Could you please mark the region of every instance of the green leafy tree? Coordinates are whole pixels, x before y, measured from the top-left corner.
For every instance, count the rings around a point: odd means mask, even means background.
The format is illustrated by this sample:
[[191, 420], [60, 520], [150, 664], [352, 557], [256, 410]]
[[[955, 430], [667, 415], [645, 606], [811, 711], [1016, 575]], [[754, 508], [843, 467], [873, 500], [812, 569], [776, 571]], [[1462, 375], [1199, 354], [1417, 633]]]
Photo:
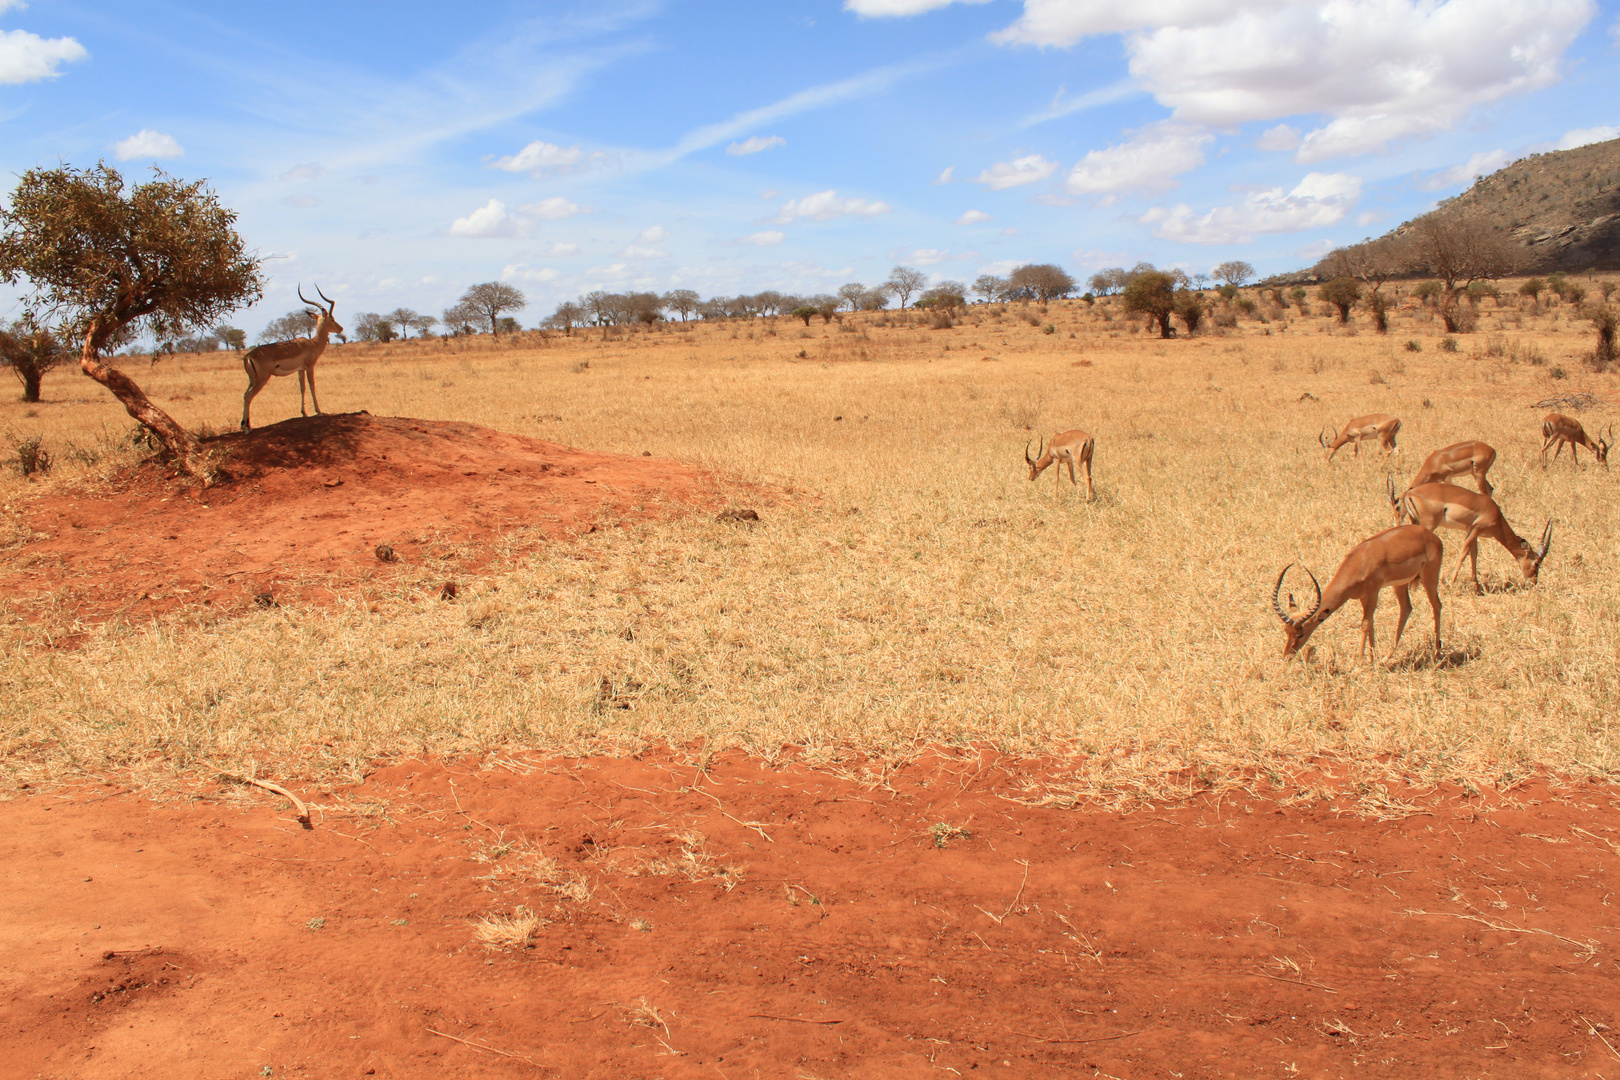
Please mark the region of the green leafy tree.
[[40, 326], [26, 314], [9, 326], [0, 325], [0, 362], [9, 367], [23, 386], [23, 402], [39, 403], [43, 376], [49, 371], [70, 361], [72, 357], [71, 349], [51, 330]]
[[213, 470], [195, 437], [155, 404], [127, 374], [103, 362], [103, 355], [134, 324], [142, 324], [161, 341], [216, 325], [225, 315], [262, 297], [264, 282], [260, 266], [235, 229], [236, 213], [221, 205], [204, 181], [179, 181], [157, 170], [151, 181], [128, 188], [118, 171], [102, 164], [83, 170], [69, 166], [25, 171], [0, 216], [0, 280], [14, 285], [26, 280], [32, 291], [30, 307], [47, 312], [77, 341], [81, 370], [116, 396], [132, 417], [147, 428], [186, 473], [210, 481]]
[[1321, 285], [1318, 290], [1319, 298], [1335, 307], [1339, 313], [1339, 321], [1343, 324], [1348, 324], [1350, 309], [1361, 299], [1361, 287], [1359, 282], [1350, 276], [1336, 278]]
[[1203, 295], [1196, 290], [1181, 289], [1176, 292], [1173, 301], [1175, 314], [1183, 320], [1189, 336], [1196, 332], [1206, 312]]
[[1154, 269], [1138, 273], [1122, 294], [1126, 312], [1145, 314], [1157, 323], [1161, 338], [1170, 338], [1175, 334], [1170, 321], [1176, 310], [1176, 295], [1175, 280], [1170, 274]]

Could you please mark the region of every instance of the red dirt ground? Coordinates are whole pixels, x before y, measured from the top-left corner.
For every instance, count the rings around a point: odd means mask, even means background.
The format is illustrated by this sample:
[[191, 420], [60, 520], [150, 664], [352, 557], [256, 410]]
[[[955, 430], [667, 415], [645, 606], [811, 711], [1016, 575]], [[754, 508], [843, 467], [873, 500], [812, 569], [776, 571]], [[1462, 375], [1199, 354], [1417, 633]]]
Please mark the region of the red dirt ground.
[[0, 589], [22, 605], [49, 605], [95, 622], [120, 613], [142, 618], [191, 603], [227, 610], [250, 603], [257, 594], [330, 596], [336, 588], [392, 573], [374, 554], [378, 544], [391, 545], [403, 565], [458, 556], [465, 571], [488, 562], [488, 543], [523, 528], [537, 540], [591, 530], [601, 524], [661, 516], [688, 506], [713, 507], [722, 498], [715, 479], [674, 460], [588, 452], [462, 423], [378, 417], [360, 413], [301, 418], [205, 441], [226, 451], [227, 482], [205, 489], [189, 486], [152, 461], [123, 472], [105, 489], [46, 496], [25, 507], [23, 517], [37, 538], [10, 553], [0, 572]]
[[[722, 757], [705, 774], [669, 759], [389, 764], [355, 786], [302, 793], [320, 808], [305, 831], [279, 797], [228, 784], [191, 801], [156, 803], [115, 790], [27, 791], [0, 806], [0, 1078], [462, 1077], [1351, 1077], [1620, 1076], [1620, 981], [1616, 977], [1620, 799], [1597, 783], [1558, 793], [1526, 786], [1495, 810], [1443, 793], [1393, 823], [1227, 795], [1127, 814], [1025, 806], [1013, 763], [970, 753], [927, 757], [874, 786], [796, 765]], [[592, 891], [583, 904], [477, 858], [512, 842], [507, 870], [530, 842]], [[474, 940], [471, 919], [523, 905], [545, 918], [528, 948], [489, 951]], [[695, 830], [706, 867], [734, 867], [733, 878], [691, 878], [663, 867]]]

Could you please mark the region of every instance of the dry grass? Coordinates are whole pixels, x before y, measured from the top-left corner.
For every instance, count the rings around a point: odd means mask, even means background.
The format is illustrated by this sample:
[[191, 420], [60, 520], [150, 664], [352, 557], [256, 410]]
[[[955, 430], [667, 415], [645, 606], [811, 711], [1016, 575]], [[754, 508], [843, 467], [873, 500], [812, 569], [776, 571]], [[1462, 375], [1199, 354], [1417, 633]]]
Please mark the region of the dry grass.
[[473, 936], [488, 949], [525, 948], [529, 946], [535, 933], [542, 926], [542, 920], [537, 914], [520, 906], [513, 914], [489, 913], [473, 922]]
[[[311, 772], [390, 753], [613, 749], [658, 742], [774, 753], [791, 743], [823, 762], [850, 750], [904, 754], [921, 742], [987, 742], [1016, 753], [1079, 752], [1118, 764], [1256, 763], [1322, 753], [1396, 760], [1430, 778], [1494, 776], [1505, 767], [1608, 771], [1620, 764], [1620, 610], [1614, 472], [1538, 466], [1540, 399], [1581, 389], [1620, 402], [1620, 377], [1584, 373], [1593, 335], [1568, 305], [1521, 306], [1507, 295], [1453, 355], [1439, 349], [1443, 328], [1425, 312], [1402, 309], [1386, 335], [1344, 332], [1317, 313], [1166, 343], [1134, 330], [1113, 305], [1055, 304], [1032, 325], [1016, 310], [977, 309], [950, 331], [894, 317], [804, 328], [790, 319], [489, 346], [488, 342], [334, 348], [319, 370], [326, 408], [466, 421], [596, 449], [677, 457], [794, 492], [750, 526], [698, 517], [610, 530], [523, 556], [449, 605], [409, 588], [324, 608], [283, 606], [222, 623], [181, 614], [155, 625], [102, 627], [73, 652], [51, 652], [5, 611], [0, 751], [13, 778], [40, 769], [227, 766], [257, 754], [294, 756]], [[1491, 477], [1510, 522], [1530, 538], [1555, 518], [1554, 549], [1538, 588], [1525, 591], [1501, 548], [1481, 549], [1488, 596], [1444, 588], [1446, 656], [1427, 655], [1423, 598], [1400, 648], [1393, 651], [1394, 603], [1381, 609], [1379, 661], [1357, 662], [1357, 615], [1338, 614], [1315, 635], [1313, 659], [1285, 664], [1268, 590], [1280, 566], [1297, 559], [1328, 575], [1348, 548], [1390, 522], [1383, 461], [1369, 451], [1324, 465], [1315, 438], [1322, 425], [1375, 410], [1404, 418], [1396, 476], [1406, 478], [1429, 449], [1463, 438], [1486, 438], [1501, 454]], [[0, 430], [42, 438], [60, 464], [46, 480], [0, 480], [8, 506], [47, 486], [82, 482], [135, 454], [118, 447], [129, 422], [86, 380], [55, 374], [43, 406], [0, 405]], [[238, 416], [242, 375], [232, 357], [174, 358], [131, 371], [187, 424], [224, 426]], [[1077, 425], [1095, 434], [1097, 501], [1087, 506], [1066, 483], [1027, 483], [1020, 453], [1026, 439]], [[293, 397], [282, 379], [255, 402], [261, 424], [287, 416]], [[1447, 580], [1462, 537], [1447, 531]]]

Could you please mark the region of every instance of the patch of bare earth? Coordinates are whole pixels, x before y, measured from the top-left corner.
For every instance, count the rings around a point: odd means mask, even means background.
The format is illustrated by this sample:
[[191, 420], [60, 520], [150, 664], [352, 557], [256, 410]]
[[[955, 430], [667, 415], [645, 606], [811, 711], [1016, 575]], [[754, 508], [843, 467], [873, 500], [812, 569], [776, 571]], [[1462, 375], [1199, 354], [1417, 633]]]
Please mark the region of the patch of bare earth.
[[486, 761], [481, 769], [425, 761], [389, 765], [349, 788], [294, 789], [315, 806], [308, 831], [276, 795], [228, 784], [164, 805], [109, 789], [30, 790], [0, 805], [0, 998], [6, 1013], [2, 1077], [591, 1077], [916, 1076], [1315, 1077], [1612, 1076], [1620, 1073], [1614, 872], [1620, 864], [1620, 800], [1597, 783], [1558, 793], [1526, 785], [1489, 812], [1456, 792], [1416, 801], [1386, 821], [1230, 793], [1126, 814], [1030, 805], [1026, 766], [971, 752], [934, 756], [874, 779], [723, 756], [701, 772], [672, 758]]
[[[229, 433], [204, 442], [221, 453], [226, 479], [207, 490], [187, 484], [155, 461], [124, 471], [100, 488], [44, 496], [23, 508], [23, 521], [33, 539], [8, 553], [0, 569], [0, 588], [20, 610], [46, 604], [94, 623], [121, 613], [140, 618], [192, 603], [229, 611], [262, 594], [319, 598], [428, 560], [449, 561], [470, 572], [489, 562], [494, 544], [509, 536], [537, 542], [720, 502], [720, 484], [701, 470], [667, 459], [589, 452], [457, 422], [434, 422], [357, 413], [292, 419], [247, 433]], [[378, 545], [391, 547], [398, 563], [379, 562]]]

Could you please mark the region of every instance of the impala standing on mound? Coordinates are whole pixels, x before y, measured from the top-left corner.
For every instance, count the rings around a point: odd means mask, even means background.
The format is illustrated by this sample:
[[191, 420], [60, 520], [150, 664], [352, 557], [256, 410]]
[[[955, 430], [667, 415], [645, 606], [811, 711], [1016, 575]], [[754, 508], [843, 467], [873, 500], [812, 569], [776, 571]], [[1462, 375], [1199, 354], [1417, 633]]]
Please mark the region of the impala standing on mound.
[[[1545, 440], [1541, 453], [1544, 460], [1547, 448], [1556, 444], [1555, 461], [1566, 443], [1570, 446], [1574, 463], [1578, 466], [1578, 446], [1584, 446], [1591, 450], [1599, 462], [1607, 466], [1607, 456], [1612, 444], [1602, 433], [1595, 445], [1579, 422], [1563, 414], [1552, 413], [1543, 418], [1542, 431]], [[1611, 423], [1606, 434], [1610, 439], [1613, 435], [1613, 426]]]
[[1382, 588], [1394, 588], [1400, 611], [1395, 638], [1397, 646], [1412, 609], [1408, 586], [1420, 578], [1434, 614], [1436, 655], [1440, 652], [1441, 603], [1437, 592], [1444, 547], [1436, 535], [1423, 525], [1413, 524], [1384, 530], [1350, 550], [1324, 592], [1308, 569], [1316, 594], [1316, 606], [1304, 616], [1292, 619], [1283, 609], [1278, 598], [1290, 563], [1279, 575], [1273, 593], [1273, 608], [1285, 627], [1285, 659], [1299, 650], [1323, 621], [1351, 600], [1359, 600], [1363, 611], [1360, 653], [1370, 653], [1374, 645], [1374, 614]]
[[1384, 448], [1386, 456], [1398, 449], [1395, 440], [1402, 422], [1390, 414], [1371, 414], [1350, 420], [1341, 431], [1333, 432], [1330, 436], [1319, 432], [1319, 443], [1327, 452], [1327, 461], [1331, 461], [1338, 450], [1347, 443], [1355, 442], [1354, 452], [1358, 457], [1361, 441], [1376, 437]]
[[1030, 469], [1029, 481], [1035, 481], [1043, 471], [1056, 462], [1059, 466], [1054, 471], [1055, 493], [1060, 480], [1062, 467], [1066, 464], [1073, 485], [1077, 486], [1076, 462], [1083, 463], [1087, 475], [1088, 503], [1092, 498], [1092, 461], [1095, 441], [1086, 431], [1072, 430], [1055, 435], [1049, 445], [1043, 441], [1038, 459], [1031, 459], [1026, 441], [1025, 459]]
[[1442, 527], [1464, 530], [1467, 534], [1453, 579], [1454, 586], [1464, 560], [1471, 561], [1476, 595], [1484, 594], [1477, 575], [1478, 542], [1483, 536], [1495, 539], [1518, 561], [1526, 581], [1537, 582], [1540, 568], [1550, 549], [1552, 522], [1547, 522], [1539, 551], [1514, 533], [1494, 499], [1451, 484], [1432, 483], [1415, 486], [1398, 497], [1390, 480], [1389, 498], [1396, 515], [1397, 524], [1407, 519], [1434, 531]]
[[1494, 490], [1486, 476], [1498, 456], [1495, 449], [1479, 440], [1456, 443], [1433, 452], [1424, 461], [1417, 475], [1408, 486], [1409, 490], [1427, 484], [1446, 482], [1457, 476], [1471, 473], [1482, 495], [1493, 496]]
[[316, 285], [317, 292], [327, 304], [325, 308], [304, 298], [300, 286], [298, 292], [300, 300], [310, 305], [317, 320], [314, 336], [257, 346], [245, 353], [243, 360], [250, 384], [245, 394], [241, 430], [250, 430], [249, 410], [252, 401], [272, 377], [298, 374], [299, 380], [301, 415], [307, 415], [304, 404], [304, 388], [307, 377], [310, 397], [317, 415], [321, 415], [312, 372], [327, 345], [329, 334], [344, 332], [333, 316], [334, 303]]

